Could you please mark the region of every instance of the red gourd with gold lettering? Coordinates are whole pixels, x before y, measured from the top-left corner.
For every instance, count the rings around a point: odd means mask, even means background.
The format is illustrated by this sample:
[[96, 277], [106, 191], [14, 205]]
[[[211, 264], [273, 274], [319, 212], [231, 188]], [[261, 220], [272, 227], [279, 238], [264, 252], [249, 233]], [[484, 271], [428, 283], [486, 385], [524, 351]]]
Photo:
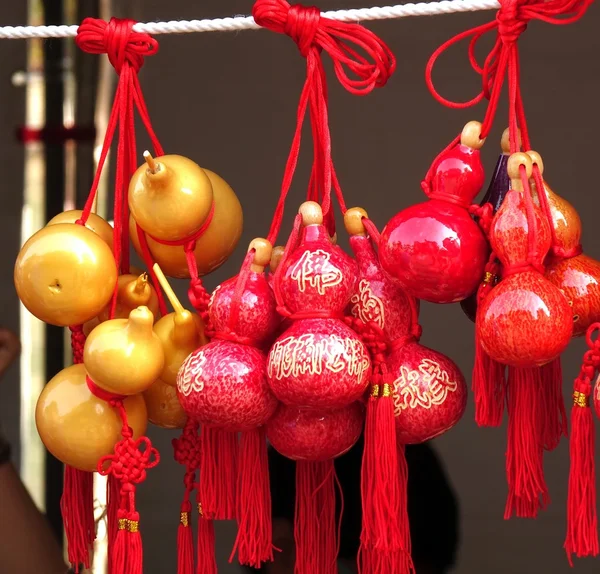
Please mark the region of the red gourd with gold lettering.
[[269, 384], [277, 398], [286, 405], [319, 409], [328, 409], [344, 407], [361, 398], [368, 384], [370, 372], [370, 361], [367, 349], [355, 332], [340, 320], [353, 294], [357, 275], [356, 263], [337, 246], [333, 245], [322, 222], [323, 218], [320, 206], [313, 202], [305, 202], [300, 209], [303, 225], [299, 244], [279, 266], [274, 283], [293, 322], [289, 329], [279, 336], [269, 352], [268, 369]]
[[413, 206], [402, 211], [392, 218], [382, 232], [380, 244], [379, 256], [384, 269], [409, 293], [417, 298], [436, 303], [450, 303], [463, 300], [474, 292], [483, 275], [488, 252], [488, 245], [483, 233], [467, 210], [483, 185], [484, 174], [479, 151], [484, 142], [479, 137], [481, 126], [478, 122], [469, 122], [463, 131], [460, 143], [439, 155], [430, 171], [430, 176], [423, 186], [430, 200]]

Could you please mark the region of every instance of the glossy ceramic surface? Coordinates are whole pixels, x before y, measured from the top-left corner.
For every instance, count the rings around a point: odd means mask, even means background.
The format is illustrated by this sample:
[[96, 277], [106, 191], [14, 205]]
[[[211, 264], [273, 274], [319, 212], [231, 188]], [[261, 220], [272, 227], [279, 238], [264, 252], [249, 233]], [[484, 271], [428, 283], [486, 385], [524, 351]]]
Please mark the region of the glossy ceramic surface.
[[502, 264], [506, 268], [527, 262], [530, 252], [537, 257], [532, 262], [541, 266], [550, 247], [552, 241], [549, 223], [536, 205], [533, 210], [536, 230], [533, 247], [529, 243], [529, 229], [526, 203], [522, 193], [517, 191], [509, 191], [501, 207], [494, 217], [490, 231], [490, 243]]
[[41, 320], [54, 325], [63, 326], [82, 324], [98, 315], [107, 304], [112, 296], [117, 279], [117, 269], [111, 250], [99, 235], [80, 225], [63, 223], [48, 226], [40, 230], [29, 239], [22, 248], [16, 260], [14, 271], [14, 281], [18, 296], [28, 310]]
[[327, 409], [345, 406], [359, 399], [364, 393], [368, 384], [371, 372], [370, 356], [365, 346], [355, 332], [337, 319], [305, 319], [294, 322], [291, 327], [276, 340], [268, 355], [267, 372], [270, 387], [277, 398], [287, 405]]
[[202, 320], [199, 316], [188, 311], [181, 313], [169, 313], [154, 324], [154, 331], [161, 343], [164, 355], [164, 366], [159, 378], [165, 383], [174, 387], [177, 383], [177, 375], [183, 363], [191, 353], [208, 342], [204, 332], [204, 326]]
[[416, 444], [424, 442], [442, 434], [454, 426], [461, 418], [466, 408], [468, 391], [464, 377], [456, 364], [443, 354], [413, 342], [405, 345], [391, 353], [386, 363], [394, 378], [394, 408], [398, 440], [404, 444]]
[[362, 235], [350, 236], [350, 245], [355, 255], [359, 268], [359, 277], [356, 290], [352, 297], [350, 305], [350, 313], [356, 317], [367, 323], [372, 321], [382, 329], [389, 340], [393, 341], [408, 334], [410, 330], [412, 318], [412, 313], [409, 295], [383, 271], [370, 239]]
[[[112, 252], [113, 246], [113, 228], [106, 220], [94, 213], [90, 213], [86, 222], [85, 227], [86, 227], [101, 237], [107, 244]], [[46, 225], [54, 225], [60, 223], [74, 223], [80, 219], [83, 213], [83, 210], [70, 210], [61, 213], [52, 218]]]
[[341, 314], [348, 304], [355, 290], [357, 271], [356, 262], [337, 246], [332, 244], [326, 229], [323, 225], [309, 225], [303, 228], [299, 247], [291, 253], [283, 265], [280, 288], [285, 305], [292, 313], [300, 312], [307, 313], [322, 311]]
[[169, 241], [177, 241], [191, 236], [202, 226], [210, 211], [213, 199], [212, 185], [206, 173], [194, 161], [179, 155], [165, 155], [155, 159], [156, 170], [151, 170], [146, 162], [140, 166], [131, 178], [128, 195], [130, 211], [133, 217], [144, 231], [157, 239]]
[[[567, 251], [576, 249], [580, 245], [582, 228], [581, 221], [579, 215], [573, 206], [566, 200], [553, 192], [546, 182], [544, 182], [545, 190], [552, 217], [556, 240], [556, 245], [561, 249]], [[532, 192], [535, 203], [539, 206], [539, 198], [535, 186], [532, 186]]]
[[[95, 471], [100, 458], [113, 453], [114, 446], [121, 438], [122, 423], [118, 414], [108, 403], [95, 397], [90, 391], [85, 381], [86, 373], [83, 365], [73, 365], [61, 371], [45, 386], [39, 398], [36, 409], [36, 424], [41, 439], [48, 450], [58, 459], [64, 463], [84, 471]], [[135, 439], [145, 433], [147, 424], [146, 406], [141, 395], [126, 398], [124, 404]]]
[[491, 358], [501, 363], [517, 367], [541, 366], [559, 356], [568, 344], [573, 332], [573, 321], [572, 312], [565, 296], [551, 283], [536, 271], [526, 271], [504, 278], [486, 297], [477, 312], [476, 325], [481, 345]]
[[227, 341], [214, 341], [194, 352], [184, 363], [178, 375], [177, 388], [180, 401], [188, 416], [193, 418], [203, 424], [231, 431], [243, 431], [253, 429], [266, 423], [272, 417], [277, 405], [277, 401], [268, 387], [266, 375], [266, 356], [256, 348]]
[[312, 410], [281, 405], [267, 426], [267, 438], [273, 447], [282, 455], [293, 460], [322, 461], [337, 457], [348, 451], [357, 441], [362, 431], [364, 420], [364, 406], [357, 402], [345, 407], [327, 411]]
[[131, 312], [128, 319], [113, 319], [100, 324], [88, 335], [84, 349], [84, 363], [90, 377], [96, 385], [110, 392], [121, 395], [131, 395], [139, 393], [150, 387], [160, 376], [164, 366], [164, 355], [161, 341], [153, 331], [154, 317], [147, 307], [139, 307]]
[[177, 394], [176, 387], [172, 385], [168, 385], [159, 379], [154, 383], [142, 394], [146, 405], [148, 416], [148, 420], [153, 424], [162, 428], [171, 429], [179, 429], [184, 427], [187, 419], [187, 416], [180, 403]]
[[[274, 334], [280, 323], [281, 318], [276, 309], [276, 303], [274, 294], [263, 272], [250, 271], [239, 305], [239, 316], [232, 328], [237, 335], [249, 338], [259, 346]], [[213, 328], [217, 332], [227, 331], [229, 327], [230, 312], [238, 278], [238, 276], [229, 279], [217, 287], [212, 294], [209, 303], [209, 314]]]
[[386, 226], [381, 236], [379, 256], [384, 269], [391, 275], [414, 297], [437, 303], [449, 303], [462, 300], [473, 292], [482, 275], [488, 250], [483, 234], [466, 210], [480, 190], [484, 180], [484, 174], [479, 151], [460, 144], [440, 155], [432, 167], [430, 201], [412, 206], [396, 215]]
[[489, 251], [487, 242], [480, 228], [463, 207], [442, 200], [431, 200], [409, 207], [395, 216], [384, 229], [381, 238], [379, 255], [382, 266], [409, 293], [417, 298], [436, 303], [450, 303], [460, 301], [474, 292], [482, 278]]
[[[132, 310], [139, 306], [147, 306], [153, 314], [156, 321], [160, 316], [160, 312], [157, 294], [150, 282], [147, 274], [141, 272], [137, 274], [126, 274], [118, 276], [118, 288], [117, 301], [113, 318], [127, 318]], [[100, 323], [109, 320], [112, 306], [112, 296], [109, 304], [102, 310], [100, 314], [83, 325], [83, 330], [86, 336]]]
[[[194, 253], [200, 275], [205, 275], [219, 267], [231, 254], [237, 245], [242, 233], [243, 225], [243, 216], [241, 204], [233, 190], [221, 177], [209, 170], [203, 169], [211, 182], [215, 206], [212, 220], [207, 229], [197, 241]], [[189, 273], [183, 246], [171, 246], [161, 244], [148, 237], [148, 244], [154, 260], [168, 277], [189, 278]], [[133, 216], [130, 220], [130, 236], [136, 252], [141, 255], [141, 250]]]
[[581, 254], [575, 257], [554, 260], [547, 265], [545, 277], [563, 292], [571, 307], [573, 318], [573, 336], [579, 336], [584, 335], [591, 324], [600, 321], [600, 262], [585, 255]]

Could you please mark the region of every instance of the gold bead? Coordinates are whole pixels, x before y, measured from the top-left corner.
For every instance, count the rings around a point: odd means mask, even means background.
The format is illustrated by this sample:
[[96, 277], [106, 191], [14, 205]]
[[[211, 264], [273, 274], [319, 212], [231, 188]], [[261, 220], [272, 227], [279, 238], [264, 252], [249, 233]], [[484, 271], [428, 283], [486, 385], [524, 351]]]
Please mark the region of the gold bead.
[[588, 407], [590, 403], [589, 402], [589, 397], [585, 394], [579, 391], [574, 391], [573, 396], [574, 402], [574, 406], [584, 407]]
[[[46, 448], [58, 459], [64, 463], [84, 471], [96, 471], [98, 462], [101, 457], [112, 454], [116, 443], [121, 439], [122, 422], [117, 412], [106, 402], [93, 395], [87, 386], [85, 366], [79, 363], [63, 369], [44, 387], [37, 403], [35, 417], [39, 435]], [[146, 433], [147, 415], [145, 403], [141, 395], [135, 395], [125, 399], [123, 403], [127, 413], [128, 421], [136, 438]]]
[[117, 280], [117, 270], [113, 255], [107, 244], [95, 233], [83, 226], [70, 223], [58, 223], [43, 228], [31, 237], [22, 248], [15, 263], [14, 280], [18, 296], [29, 311], [41, 320], [54, 325], [63, 326], [82, 324], [98, 315], [111, 299]]
[[390, 385], [391, 384], [385, 383], [382, 388], [382, 394], [381, 396], [385, 398], [392, 396], [392, 389]]
[[127, 522], [127, 528], [128, 532], [132, 533], [136, 533], [139, 532], [139, 521], [136, 521], [128, 519]]
[[189, 525], [190, 513], [188, 512], [181, 512], [180, 515], [180, 522], [184, 527], [188, 527]]

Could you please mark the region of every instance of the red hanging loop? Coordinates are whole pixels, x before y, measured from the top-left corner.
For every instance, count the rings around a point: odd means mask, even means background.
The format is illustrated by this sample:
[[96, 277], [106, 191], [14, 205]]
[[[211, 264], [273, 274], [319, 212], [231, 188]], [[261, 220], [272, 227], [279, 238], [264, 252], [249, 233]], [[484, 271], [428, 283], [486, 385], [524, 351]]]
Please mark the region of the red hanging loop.
[[286, 0], [256, 0], [251, 13], [258, 24], [277, 33], [285, 34], [292, 38], [307, 61], [307, 77], [302, 91], [298, 108], [296, 128], [285, 169], [279, 200], [267, 239], [274, 245], [282, 222], [285, 201], [290, 188], [298, 159], [301, 141], [301, 131], [307, 107], [310, 111], [314, 148], [314, 157], [309, 186], [308, 198], [322, 201], [324, 218], [331, 236], [335, 232], [333, 215], [331, 209], [331, 192], [333, 188], [342, 212], [346, 209], [342, 193], [331, 158], [331, 141], [328, 123], [326, 80], [321, 55], [324, 50], [332, 59], [336, 76], [343, 87], [351, 93], [365, 96], [375, 88], [384, 86], [395, 69], [396, 63], [392, 52], [374, 33], [355, 23], [339, 22], [323, 17], [318, 8], [302, 6], [298, 4], [291, 6]]

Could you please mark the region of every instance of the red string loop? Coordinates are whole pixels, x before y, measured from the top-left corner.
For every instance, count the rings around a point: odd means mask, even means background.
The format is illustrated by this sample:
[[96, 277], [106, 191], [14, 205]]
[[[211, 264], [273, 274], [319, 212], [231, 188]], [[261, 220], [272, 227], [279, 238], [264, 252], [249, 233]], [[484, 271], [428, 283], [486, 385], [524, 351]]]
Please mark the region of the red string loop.
[[158, 42], [148, 34], [132, 31], [135, 21], [127, 19], [111, 18], [109, 22], [93, 18], [85, 18], [79, 27], [75, 41], [78, 47], [89, 54], [107, 54], [110, 62], [119, 75], [126, 60], [132, 66], [136, 73], [140, 70], [144, 62], [144, 56], [155, 54], [158, 50]]
[[[445, 106], [456, 109], [462, 109], [474, 106], [485, 98], [490, 100], [488, 111], [482, 137], [488, 134], [496, 107], [508, 63], [510, 47], [515, 44], [531, 20], [538, 20], [557, 25], [563, 25], [578, 21], [584, 14], [593, 0], [500, 0], [501, 6], [493, 21], [462, 32], [442, 44], [431, 56], [426, 67], [426, 82], [429, 90], [435, 99]], [[433, 67], [440, 56], [453, 45], [470, 37], [468, 53], [470, 64], [474, 71], [482, 76], [482, 91], [470, 100], [465, 102], [456, 102], [445, 98], [436, 90], [432, 77]], [[496, 42], [481, 67], [477, 61], [475, 55], [475, 48], [478, 40], [485, 34], [495, 30], [497, 34]]]

